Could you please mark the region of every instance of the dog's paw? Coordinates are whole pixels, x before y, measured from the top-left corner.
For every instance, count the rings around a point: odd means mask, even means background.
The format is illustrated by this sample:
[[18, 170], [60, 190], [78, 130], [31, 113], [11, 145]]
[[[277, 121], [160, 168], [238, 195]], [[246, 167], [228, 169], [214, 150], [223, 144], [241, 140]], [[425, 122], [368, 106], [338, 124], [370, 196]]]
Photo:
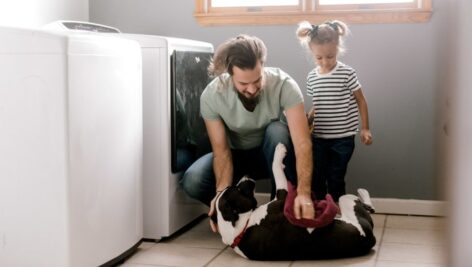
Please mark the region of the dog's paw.
[[277, 163], [283, 165], [283, 159], [284, 159], [287, 152], [287, 150], [285, 146], [281, 143], [279, 143], [276, 147], [275, 153], [274, 156], [274, 161], [272, 162]]
[[360, 188], [356, 191], [358, 191], [358, 196], [360, 200], [363, 204], [366, 209], [367, 210], [371, 213], [375, 213], [375, 209], [371, 201], [370, 195], [368, 191], [366, 189]]

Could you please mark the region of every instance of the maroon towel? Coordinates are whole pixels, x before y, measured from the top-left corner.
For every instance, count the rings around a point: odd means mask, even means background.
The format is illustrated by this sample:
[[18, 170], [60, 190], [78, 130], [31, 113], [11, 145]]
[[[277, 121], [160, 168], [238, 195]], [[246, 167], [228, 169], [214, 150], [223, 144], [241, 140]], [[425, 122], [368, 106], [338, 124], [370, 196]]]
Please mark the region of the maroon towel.
[[315, 219], [296, 219], [293, 208], [295, 198], [297, 194], [295, 187], [288, 181], [288, 192], [285, 203], [284, 208], [284, 214], [288, 221], [294, 225], [306, 228], [317, 228], [325, 226], [331, 223], [334, 219], [338, 211], [338, 207], [329, 193], [326, 196], [326, 200], [316, 200], [314, 195], [312, 192], [312, 197], [315, 208]]

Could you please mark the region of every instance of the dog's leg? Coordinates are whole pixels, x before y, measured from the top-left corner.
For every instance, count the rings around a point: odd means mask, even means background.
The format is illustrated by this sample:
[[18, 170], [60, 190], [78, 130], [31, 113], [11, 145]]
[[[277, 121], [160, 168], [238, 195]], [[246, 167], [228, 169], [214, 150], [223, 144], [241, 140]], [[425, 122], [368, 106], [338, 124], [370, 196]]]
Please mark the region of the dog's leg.
[[356, 191], [358, 191], [358, 195], [360, 200], [364, 205], [367, 210], [371, 213], [375, 213], [375, 209], [371, 201], [371, 199], [369, 193], [366, 189], [360, 188]]
[[276, 147], [272, 166], [272, 170], [274, 175], [276, 187], [276, 191], [281, 189], [286, 190], [287, 190], [287, 180], [284, 172], [284, 168], [283, 159], [285, 158], [287, 151], [285, 146], [281, 143], [279, 143]]
[[339, 204], [341, 212], [341, 217], [337, 218], [337, 220], [340, 220], [350, 224], [357, 228], [360, 233], [360, 235], [365, 237], [366, 235], [363, 228], [362, 228], [354, 209], [356, 204], [356, 201], [359, 201], [359, 197], [349, 194], [340, 197], [339, 202]]

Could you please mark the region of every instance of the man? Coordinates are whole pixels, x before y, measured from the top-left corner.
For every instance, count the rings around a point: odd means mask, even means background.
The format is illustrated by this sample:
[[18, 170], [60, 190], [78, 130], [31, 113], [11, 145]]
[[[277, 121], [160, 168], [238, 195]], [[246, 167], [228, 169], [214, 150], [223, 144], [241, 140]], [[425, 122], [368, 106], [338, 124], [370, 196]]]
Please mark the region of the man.
[[[282, 142], [287, 148], [287, 156], [285, 160], [287, 178], [297, 185], [297, 196], [294, 203], [294, 213], [297, 218], [313, 219], [315, 215], [311, 194], [311, 181], [313, 165], [312, 158], [312, 145], [304, 109], [302, 93], [294, 80], [280, 69], [264, 67], [267, 53], [265, 45], [258, 37], [240, 35], [229, 40], [218, 47], [214, 55], [209, 70], [216, 78], [206, 87], [200, 99], [200, 107], [205, 123], [213, 151], [197, 160], [184, 174], [181, 184], [188, 195], [201, 201], [210, 206], [209, 217], [214, 213], [214, 200], [216, 195], [227, 187], [235, 183], [245, 175], [255, 179], [272, 178], [272, 197], [274, 194], [274, 179], [271, 168], [276, 145]], [[212, 230], [216, 232], [217, 227], [211, 223]]]

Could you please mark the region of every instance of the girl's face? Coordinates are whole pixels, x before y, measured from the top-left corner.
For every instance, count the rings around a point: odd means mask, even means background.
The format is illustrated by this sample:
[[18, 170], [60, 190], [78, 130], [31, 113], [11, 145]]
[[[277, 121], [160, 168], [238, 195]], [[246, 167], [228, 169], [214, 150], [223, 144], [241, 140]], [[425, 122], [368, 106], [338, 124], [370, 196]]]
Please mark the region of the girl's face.
[[320, 44], [310, 43], [310, 49], [314, 58], [315, 62], [319, 67], [319, 73], [324, 74], [330, 72], [336, 66], [338, 49], [336, 42], [330, 42], [328, 43]]

